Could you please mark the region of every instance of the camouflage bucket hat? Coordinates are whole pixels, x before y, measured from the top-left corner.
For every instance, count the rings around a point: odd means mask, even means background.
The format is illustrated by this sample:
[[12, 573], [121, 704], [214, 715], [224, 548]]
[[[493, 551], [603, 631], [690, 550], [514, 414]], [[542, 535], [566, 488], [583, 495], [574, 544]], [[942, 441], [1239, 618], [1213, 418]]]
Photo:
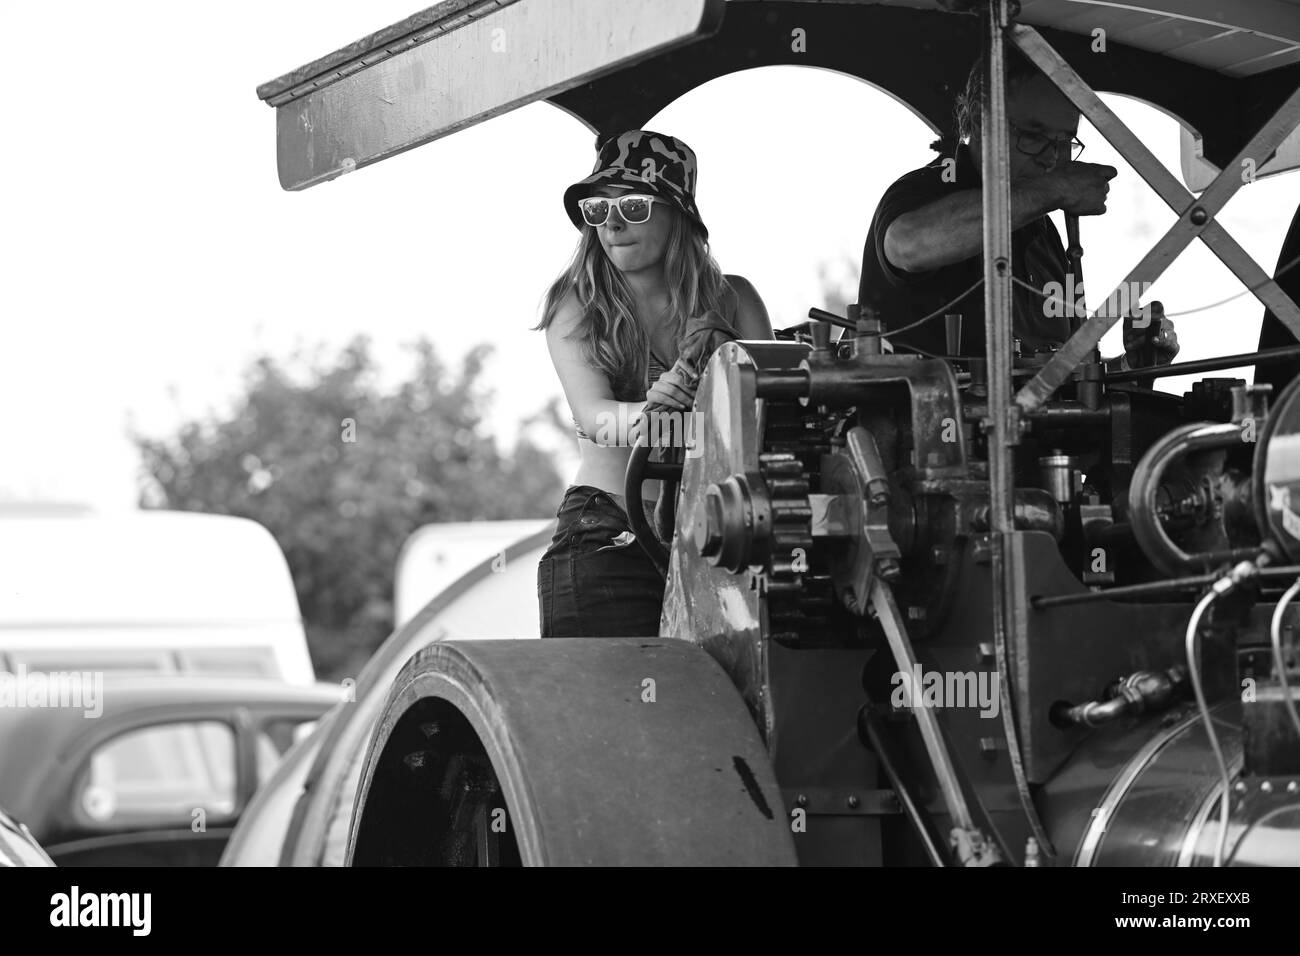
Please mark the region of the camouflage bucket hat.
[[646, 130], [630, 130], [599, 144], [596, 165], [591, 175], [568, 188], [563, 196], [565, 209], [574, 225], [580, 229], [586, 227], [577, 203], [604, 186], [625, 187], [629, 190], [654, 195], [670, 202], [697, 224], [706, 239], [708, 232], [699, 214], [694, 197], [697, 177], [696, 155], [685, 143], [674, 137]]

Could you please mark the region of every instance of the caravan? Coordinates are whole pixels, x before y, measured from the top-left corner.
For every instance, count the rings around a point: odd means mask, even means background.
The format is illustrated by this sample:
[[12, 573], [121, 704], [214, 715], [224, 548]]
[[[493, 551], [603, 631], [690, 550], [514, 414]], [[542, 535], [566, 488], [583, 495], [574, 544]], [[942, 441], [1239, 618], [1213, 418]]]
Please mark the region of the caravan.
[[231, 516], [158, 511], [101, 514], [85, 509], [29, 509], [0, 511], [0, 663], [0, 670], [14, 673], [92, 671], [268, 677], [302, 685], [315, 681], [302, 621], [286, 559], [269, 531], [251, 520]]

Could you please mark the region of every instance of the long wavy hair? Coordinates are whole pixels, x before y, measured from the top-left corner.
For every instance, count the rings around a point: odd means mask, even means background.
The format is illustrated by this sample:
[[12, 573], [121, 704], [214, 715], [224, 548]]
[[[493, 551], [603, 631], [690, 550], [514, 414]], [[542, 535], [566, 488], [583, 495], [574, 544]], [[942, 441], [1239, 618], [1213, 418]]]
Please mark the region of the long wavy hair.
[[[633, 292], [620, 270], [612, 264], [601, 245], [596, 228], [584, 227], [572, 259], [546, 292], [541, 320], [534, 330], [546, 329], [554, 320], [560, 304], [571, 291], [575, 294], [583, 315], [571, 336], [578, 339], [589, 365], [605, 373], [617, 395], [627, 391], [638, 392], [644, 381], [648, 338], [635, 316]], [[722, 311], [724, 297], [731, 288], [710, 252], [702, 233], [688, 217], [673, 209], [674, 220], [665, 249], [663, 264], [670, 302], [669, 318], [679, 339], [688, 319], [711, 309]]]

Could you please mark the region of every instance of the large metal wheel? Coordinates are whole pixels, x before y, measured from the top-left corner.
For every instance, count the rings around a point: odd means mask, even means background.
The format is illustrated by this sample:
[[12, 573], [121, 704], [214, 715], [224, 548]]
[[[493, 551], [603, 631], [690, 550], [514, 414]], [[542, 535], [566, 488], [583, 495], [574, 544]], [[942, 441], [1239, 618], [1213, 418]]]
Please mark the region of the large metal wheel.
[[698, 646], [668, 638], [584, 639], [437, 642], [413, 655], [395, 682], [370, 743], [353, 813], [347, 860], [353, 865], [794, 865], [795, 855], [789, 817], [760, 737], [739, 695], [715, 661]]

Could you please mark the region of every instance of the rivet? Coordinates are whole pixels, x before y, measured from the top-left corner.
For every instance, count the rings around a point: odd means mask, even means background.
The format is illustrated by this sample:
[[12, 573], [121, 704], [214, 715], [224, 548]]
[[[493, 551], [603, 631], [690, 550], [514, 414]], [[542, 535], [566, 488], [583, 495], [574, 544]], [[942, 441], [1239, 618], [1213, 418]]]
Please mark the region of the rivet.
[[1209, 221], [1209, 216], [1207, 212], [1203, 207], [1197, 206], [1192, 209], [1190, 216], [1190, 220], [1194, 225], [1201, 226]]
[[860, 804], [859, 798], [855, 795], [850, 795], [847, 799], [847, 804], [850, 809], [857, 809]]
[[1260, 785], [1260, 791], [1265, 794], [1269, 794], [1273, 792], [1273, 784], [1269, 780], [1264, 780]]

